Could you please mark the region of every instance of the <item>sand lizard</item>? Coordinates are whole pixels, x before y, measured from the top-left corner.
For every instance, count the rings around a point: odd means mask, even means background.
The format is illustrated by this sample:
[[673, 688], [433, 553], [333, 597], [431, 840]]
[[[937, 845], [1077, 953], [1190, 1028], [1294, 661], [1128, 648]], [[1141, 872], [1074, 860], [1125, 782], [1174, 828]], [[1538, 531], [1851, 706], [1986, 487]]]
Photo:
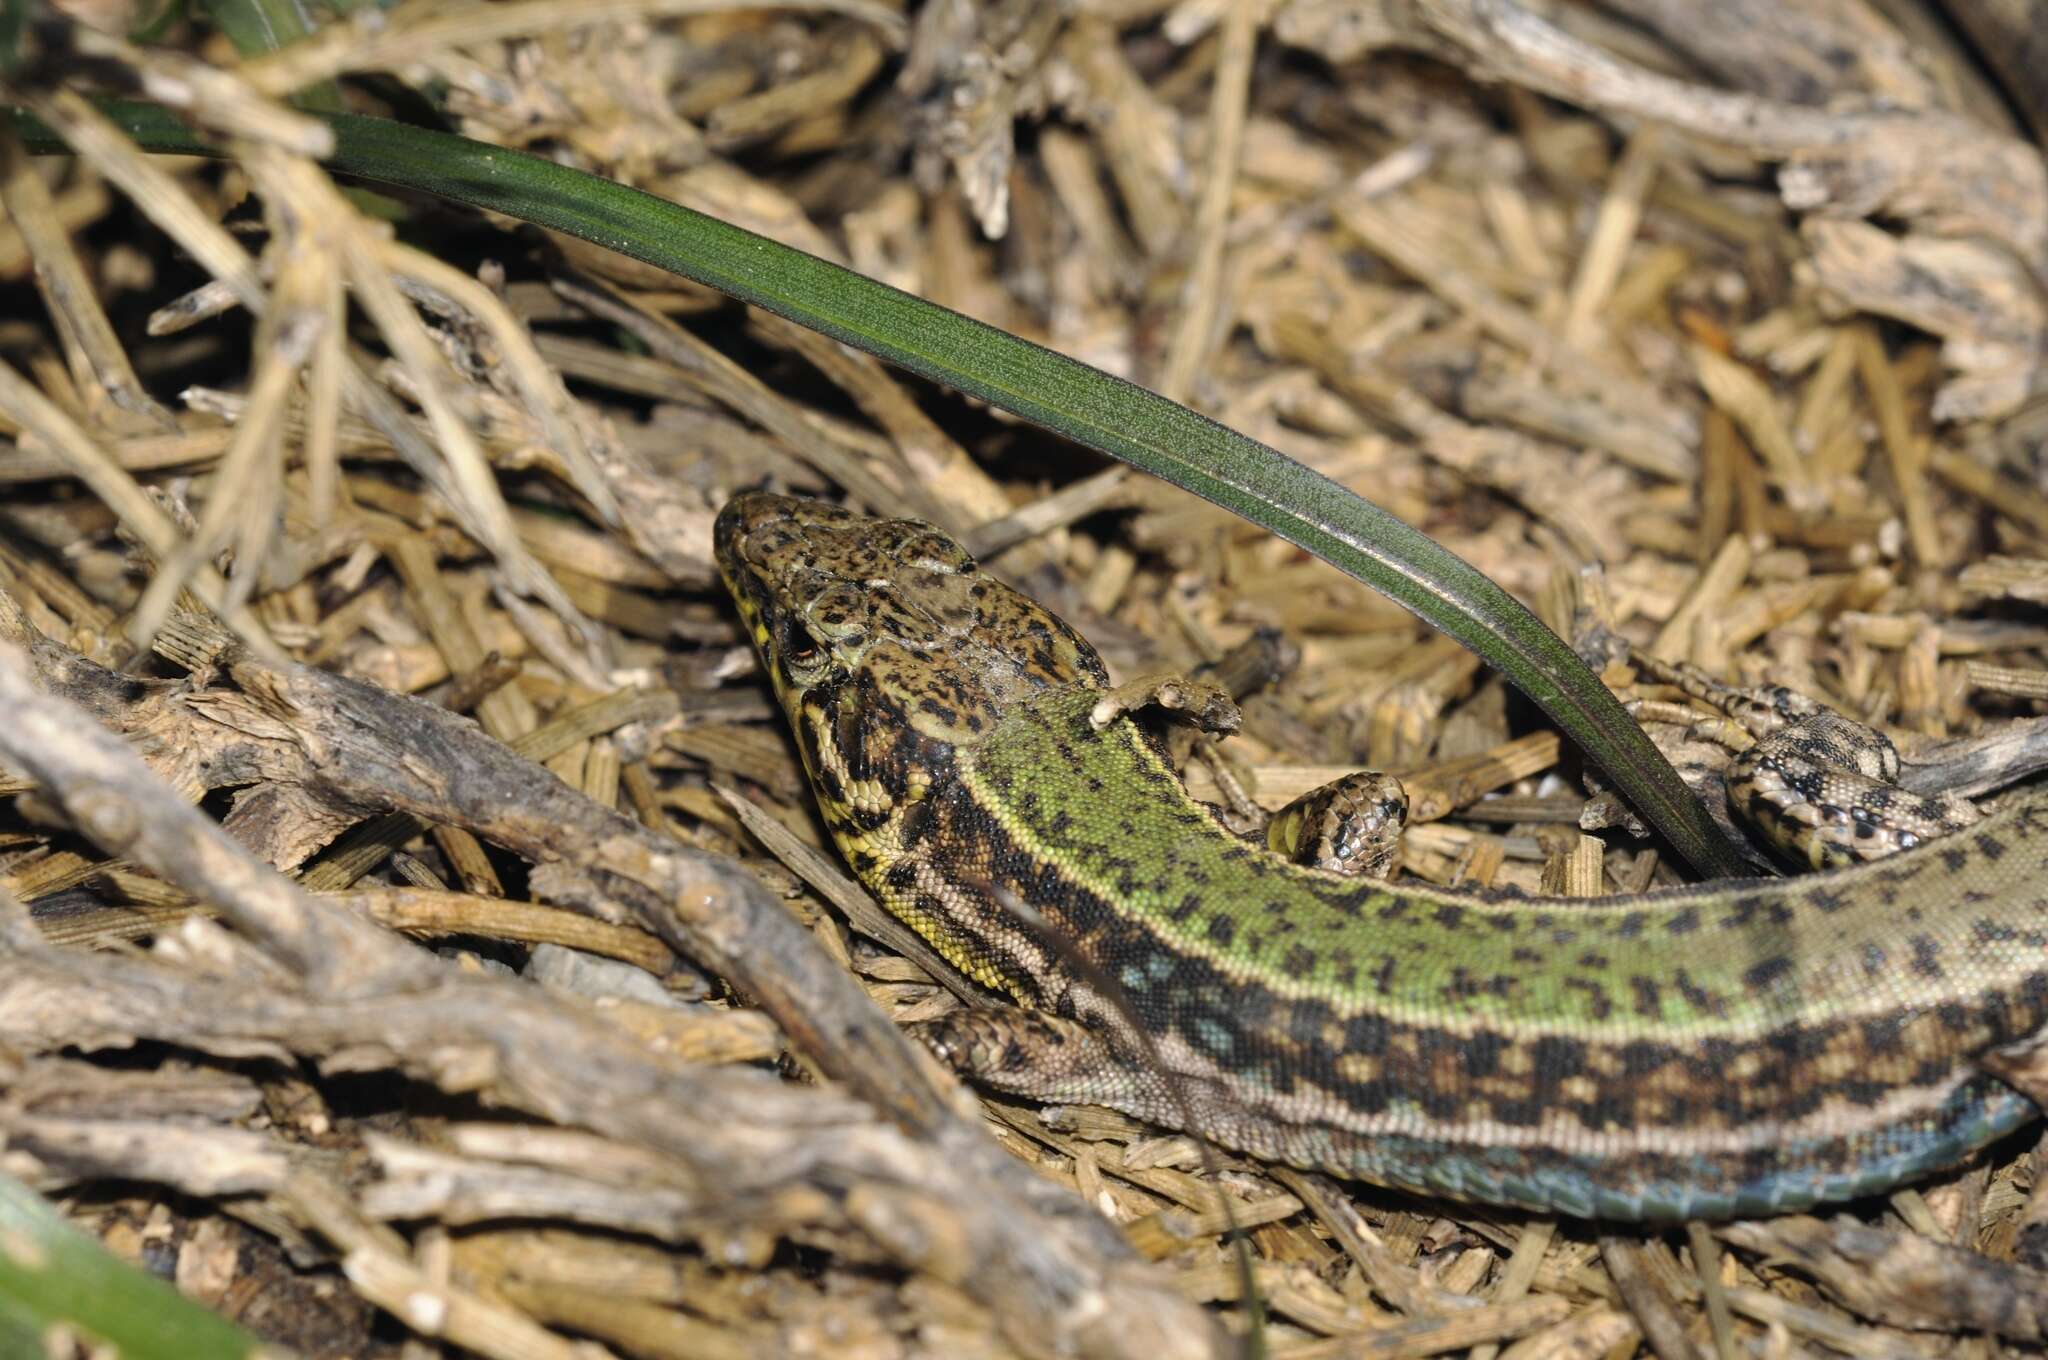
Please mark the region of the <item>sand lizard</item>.
[[[2048, 1025], [2048, 789], [2024, 793], [1976, 825], [1870, 864], [1791, 879], [1728, 880], [1587, 902], [1511, 897], [1352, 878], [1297, 864], [1234, 836], [1183, 788], [1153, 737], [1103, 703], [1109, 679], [1093, 648], [1063, 621], [986, 573], [946, 534], [913, 520], [873, 520], [821, 503], [750, 493], [726, 506], [715, 529], [719, 562], [794, 731], [825, 823], [860, 879], [962, 971], [1022, 1006], [962, 1011], [924, 1026], [924, 1039], [981, 1083], [1042, 1099], [1108, 1105], [1259, 1156], [1418, 1191], [1618, 1221], [1755, 1215], [1876, 1192], [1961, 1159], [2036, 1116]], [[1129, 1009], [1085, 980], [1112, 978]]]

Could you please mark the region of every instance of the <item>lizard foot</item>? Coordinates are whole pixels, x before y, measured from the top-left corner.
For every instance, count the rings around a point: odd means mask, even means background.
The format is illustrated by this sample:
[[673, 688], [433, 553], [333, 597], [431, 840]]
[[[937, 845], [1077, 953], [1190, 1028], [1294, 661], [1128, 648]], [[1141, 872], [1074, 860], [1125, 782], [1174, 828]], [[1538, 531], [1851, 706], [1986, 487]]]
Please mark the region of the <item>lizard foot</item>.
[[1228, 692], [1212, 684], [1182, 676], [1169, 674], [1139, 678], [1104, 691], [1088, 717], [1092, 727], [1099, 731], [1121, 717], [1149, 708], [1158, 708], [1184, 717], [1201, 731], [1221, 734], [1235, 732], [1240, 726], [1241, 714]]

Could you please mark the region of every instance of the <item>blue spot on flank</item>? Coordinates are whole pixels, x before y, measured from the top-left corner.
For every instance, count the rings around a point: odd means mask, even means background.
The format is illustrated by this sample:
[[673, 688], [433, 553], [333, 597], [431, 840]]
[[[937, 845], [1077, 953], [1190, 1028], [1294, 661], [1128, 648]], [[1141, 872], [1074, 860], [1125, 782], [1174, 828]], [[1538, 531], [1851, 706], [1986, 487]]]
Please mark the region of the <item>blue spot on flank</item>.
[[1199, 1045], [1213, 1054], [1227, 1055], [1234, 1047], [1234, 1038], [1228, 1028], [1215, 1020], [1206, 1018], [1197, 1018], [1192, 1021], [1191, 1028]]

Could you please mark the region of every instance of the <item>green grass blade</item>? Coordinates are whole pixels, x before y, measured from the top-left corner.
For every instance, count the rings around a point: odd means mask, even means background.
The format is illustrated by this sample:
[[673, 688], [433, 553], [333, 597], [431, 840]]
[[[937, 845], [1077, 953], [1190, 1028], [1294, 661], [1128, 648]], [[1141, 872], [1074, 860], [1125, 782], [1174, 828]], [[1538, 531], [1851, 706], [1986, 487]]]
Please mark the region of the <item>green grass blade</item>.
[[257, 55], [286, 47], [311, 35], [313, 26], [297, 0], [202, 0], [202, 8], [213, 23], [243, 56]]
[[0, 79], [15, 74], [28, 60], [27, 46], [29, 19], [26, 5], [0, 0]]
[[[243, 57], [251, 57], [286, 48], [311, 36], [316, 28], [303, 0], [200, 0], [207, 16]], [[330, 78], [293, 92], [289, 102], [303, 111], [340, 112], [345, 107], [339, 85]]]
[[65, 1221], [44, 1200], [16, 1179], [0, 1174], [0, 1354], [21, 1356], [57, 1354], [50, 1341], [61, 1329], [83, 1344], [78, 1354], [99, 1354], [102, 1344], [125, 1360], [234, 1360], [259, 1354], [258, 1340], [184, 1297], [168, 1284], [119, 1259]]
[[[1021, 416], [1198, 494], [1299, 545], [1399, 602], [1506, 674], [1570, 736], [1686, 860], [1703, 873], [1729, 875], [1746, 872], [1717, 825], [1610, 693], [1557, 636], [1489, 578], [1415, 529], [1287, 456], [1142, 388], [883, 284], [668, 201], [529, 155], [395, 122], [352, 115], [323, 115], [337, 134], [330, 170], [488, 209], [587, 240], [725, 292]], [[141, 145], [155, 151], [217, 155], [160, 107], [118, 102], [104, 106]], [[55, 150], [48, 132], [23, 122], [23, 135], [39, 149]]]

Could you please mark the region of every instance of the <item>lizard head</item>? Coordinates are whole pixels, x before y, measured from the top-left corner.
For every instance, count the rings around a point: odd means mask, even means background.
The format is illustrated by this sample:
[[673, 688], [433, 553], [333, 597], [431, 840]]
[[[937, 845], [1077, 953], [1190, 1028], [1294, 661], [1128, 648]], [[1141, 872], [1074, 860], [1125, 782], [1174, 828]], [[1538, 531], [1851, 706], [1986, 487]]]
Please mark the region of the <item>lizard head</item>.
[[828, 503], [750, 492], [727, 503], [713, 533], [719, 566], [797, 738], [830, 820], [853, 817], [871, 826], [918, 797], [950, 766], [952, 750], [978, 742], [1014, 704], [1053, 687], [1105, 685], [1107, 676], [1093, 648], [1055, 615], [981, 570], [960, 543], [922, 520], [875, 520]]

